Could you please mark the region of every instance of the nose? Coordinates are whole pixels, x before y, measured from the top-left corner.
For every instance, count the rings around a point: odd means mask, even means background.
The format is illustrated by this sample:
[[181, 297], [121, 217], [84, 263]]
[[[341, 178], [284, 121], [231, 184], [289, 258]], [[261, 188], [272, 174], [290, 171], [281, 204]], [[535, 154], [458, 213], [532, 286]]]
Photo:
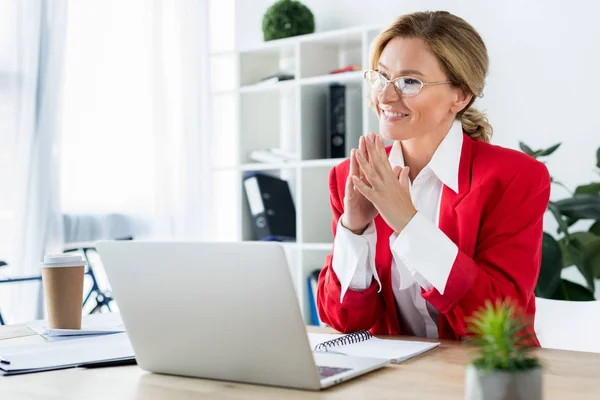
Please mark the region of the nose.
[[394, 84], [390, 82], [387, 82], [386, 84], [379, 94], [377, 95], [379, 103], [389, 103], [398, 100], [400, 96]]

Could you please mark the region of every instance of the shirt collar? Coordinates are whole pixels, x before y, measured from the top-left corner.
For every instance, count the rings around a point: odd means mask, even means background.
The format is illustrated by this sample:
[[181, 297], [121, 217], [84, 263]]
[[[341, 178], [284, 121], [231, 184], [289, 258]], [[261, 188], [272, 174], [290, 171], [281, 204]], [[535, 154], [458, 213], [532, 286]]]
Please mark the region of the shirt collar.
[[[463, 141], [463, 135], [461, 121], [455, 120], [450, 129], [436, 150], [432, 158], [426, 167], [430, 168], [442, 183], [450, 188], [456, 193], [458, 193], [458, 174]], [[392, 167], [399, 166], [404, 167], [404, 160], [400, 141], [395, 141], [389, 155], [388, 159]]]

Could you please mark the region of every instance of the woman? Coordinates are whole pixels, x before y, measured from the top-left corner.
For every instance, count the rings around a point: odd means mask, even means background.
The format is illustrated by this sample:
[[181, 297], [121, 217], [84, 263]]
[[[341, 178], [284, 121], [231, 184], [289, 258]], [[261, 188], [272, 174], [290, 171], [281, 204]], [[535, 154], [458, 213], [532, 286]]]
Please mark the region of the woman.
[[[361, 138], [358, 150], [353, 150], [350, 158], [331, 170], [329, 180], [333, 217], [334, 247], [319, 278], [318, 309], [323, 321], [339, 331], [350, 332], [368, 328], [374, 334], [400, 334], [459, 340], [465, 336], [465, 319], [489, 300], [511, 298], [532, 318], [535, 311], [534, 289], [540, 268], [543, 215], [549, 202], [550, 178], [545, 165], [522, 153], [490, 144], [492, 129], [484, 115], [472, 107], [475, 98], [482, 95], [489, 63], [486, 48], [479, 34], [465, 21], [447, 12], [417, 12], [402, 16], [376, 39], [371, 57], [371, 70], [364, 73], [371, 90], [372, 105], [379, 119], [379, 135], [371, 134]], [[395, 142], [385, 149], [382, 138]]]

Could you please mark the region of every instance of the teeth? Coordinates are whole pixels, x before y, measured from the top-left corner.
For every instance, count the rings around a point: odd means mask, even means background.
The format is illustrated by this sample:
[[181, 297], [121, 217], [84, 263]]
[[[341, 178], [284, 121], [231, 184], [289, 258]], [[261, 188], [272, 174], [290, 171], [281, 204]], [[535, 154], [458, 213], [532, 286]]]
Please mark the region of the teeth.
[[392, 112], [390, 111], [382, 110], [385, 116], [392, 117], [402, 117], [407, 116], [407, 114], [397, 113]]

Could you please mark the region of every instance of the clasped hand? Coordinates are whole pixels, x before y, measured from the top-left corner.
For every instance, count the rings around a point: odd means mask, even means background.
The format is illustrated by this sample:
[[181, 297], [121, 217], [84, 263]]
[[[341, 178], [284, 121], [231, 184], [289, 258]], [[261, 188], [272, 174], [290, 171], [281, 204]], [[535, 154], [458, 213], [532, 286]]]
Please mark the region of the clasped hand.
[[[397, 166], [392, 168], [389, 162], [382, 139], [377, 135], [372, 133], [360, 138], [359, 150], [353, 150], [351, 156], [351, 167], [346, 187], [345, 206], [344, 217], [342, 224], [353, 231], [357, 229], [346, 225], [347, 220], [360, 220], [365, 216], [355, 214], [370, 208], [363, 203], [370, 203], [376, 211], [373, 215], [373, 219], [378, 212], [386, 222], [397, 234], [401, 232], [416, 213], [410, 194], [409, 183], [409, 167], [403, 167]], [[355, 206], [362, 203], [362, 207]]]

